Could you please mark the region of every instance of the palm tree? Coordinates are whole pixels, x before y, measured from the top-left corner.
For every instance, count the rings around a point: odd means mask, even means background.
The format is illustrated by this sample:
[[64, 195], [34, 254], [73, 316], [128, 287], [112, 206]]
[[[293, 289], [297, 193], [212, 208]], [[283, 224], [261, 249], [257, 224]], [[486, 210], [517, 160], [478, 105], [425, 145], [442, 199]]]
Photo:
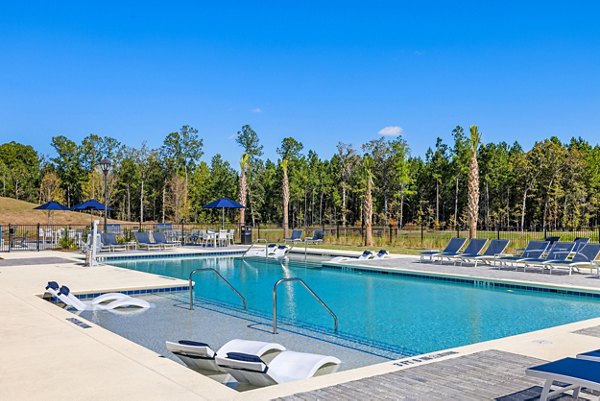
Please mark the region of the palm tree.
[[284, 238], [289, 238], [289, 225], [288, 221], [289, 219], [288, 215], [289, 211], [289, 203], [290, 193], [289, 189], [288, 166], [288, 159], [282, 159], [281, 164], [282, 169], [283, 173], [282, 183], [283, 203], [283, 222]]
[[372, 216], [373, 214], [373, 203], [372, 192], [373, 184], [372, 159], [367, 155], [365, 155], [363, 165], [364, 170], [365, 192], [363, 202], [363, 218], [365, 230], [365, 246], [373, 246]]
[[[247, 153], [243, 153], [240, 160], [240, 168], [239, 191], [239, 201], [242, 205], [246, 206], [248, 187], [246, 172], [249, 164], [250, 155]], [[241, 207], [240, 212], [240, 223], [243, 227], [245, 224], [245, 209]]]
[[474, 125], [470, 127], [470, 165], [468, 177], [468, 212], [469, 234], [469, 238], [476, 238], [478, 216], [479, 204], [479, 170], [477, 158], [477, 150], [480, 140], [481, 135], [478, 131], [478, 127]]

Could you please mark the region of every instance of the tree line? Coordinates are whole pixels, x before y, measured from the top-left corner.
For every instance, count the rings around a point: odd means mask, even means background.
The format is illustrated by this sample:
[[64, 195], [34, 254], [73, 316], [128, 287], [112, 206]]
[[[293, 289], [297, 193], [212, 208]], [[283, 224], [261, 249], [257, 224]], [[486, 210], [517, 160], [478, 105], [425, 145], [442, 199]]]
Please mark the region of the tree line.
[[[115, 138], [90, 134], [78, 143], [64, 136], [54, 136], [50, 142], [56, 153], [51, 157], [42, 155], [30, 146], [12, 142], [0, 145], [0, 189], [3, 196], [40, 203], [56, 199], [70, 207], [88, 198], [104, 199], [104, 177], [97, 164], [106, 157], [112, 164], [106, 189], [114, 218], [131, 221], [209, 222], [218, 219], [217, 215], [202, 208], [204, 204], [223, 196], [238, 200], [247, 207], [232, 220], [249, 225], [275, 224], [287, 227], [333, 224], [352, 226], [392, 225], [401, 227], [424, 224], [428, 227], [443, 229], [465, 228], [474, 223], [481, 229], [509, 228], [517, 230], [549, 228], [553, 230], [579, 228], [598, 224], [600, 209], [600, 147], [581, 138], [572, 138], [567, 144], [554, 137], [538, 141], [527, 151], [517, 143], [485, 143], [459, 126], [453, 128], [449, 142], [439, 138], [423, 157], [411, 155], [409, 144], [401, 137], [382, 137], [358, 146], [340, 142], [333, 156], [324, 159], [314, 150], [306, 150], [299, 140], [291, 136], [283, 139], [277, 150], [277, 160], [265, 159], [258, 134], [248, 125], [244, 125], [235, 137], [240, 150], [239, 166], [233, 166], [218, 153], [208, 160], [203, 155], [203, 140], [196, 129], [185, 124], [177, 131], [168, 133], [159, 148], [125, 146]], [[469, 183], [477, 172], [477, 183], [469, 189]]]

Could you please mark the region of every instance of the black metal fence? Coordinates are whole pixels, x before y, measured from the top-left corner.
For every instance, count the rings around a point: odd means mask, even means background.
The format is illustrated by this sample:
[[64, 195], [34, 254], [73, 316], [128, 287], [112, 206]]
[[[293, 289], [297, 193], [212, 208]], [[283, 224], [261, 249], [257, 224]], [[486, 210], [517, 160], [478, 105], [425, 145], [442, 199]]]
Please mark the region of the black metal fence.
[[[90, 229], [90, 225], [50, 225], [46, 224], [28, 225], [9, 225], [0, 226], [0, 252], [23, 251], [38, 251], [56, 249], [79, 249], [87, 242]], [[444, 246], [451, 237], [468, 237], [467, 230], [433, 230], [423, 226], [409, 226], [402, 229], [391, 226], [373, 226], [373, 236], [374, 246], [381, 247], [412, 249], [437, 249]], [[117, 234], [118, 240], [124, 242], [134, 241], [134, 233], [140, 231], [163, 231], [168, 239], [180, 241], [187, 245], [200, 245], [203, 233], [207, 231], [218, 231], [222, 226], [212, 223], [184, 224], [180, 223], [161, 223], [157, 224], [108, 224], [105, 231]], [[481, 238], [510, 239], [510, 249], [523, 248], [528, 241], [554, 236], [558, 236], [565, 241], [573, 240], [578, 237], [588, 237], [593, 242], [598, 242], [600, 237], [600, 226], [569, 230], [531, 230], [523, 231], [512, 229], [497, 228], [493, 230], [479, 230], [476, 235]], [[325, 234], [325, 243], [334, 245], [363, 246], [365, 239], [365, 229], [359, 226], [324, 225], [303, 228], [303, 237], [310, 236], [317, 230], [323, 230]], [[236, 240], [239, 242], [241, 229], [248, 232], [247, 240], [252, 241], [262, 237], [274, 242], [282, 241], [284, 237], [282, 228], [274, 225], [258, 225], [254, 227], [240, 227], [234, 224], [226, 224], [223, 228], [227, 230], [234, 230]], [[100, 224], [99, 231], [104, 228]]]

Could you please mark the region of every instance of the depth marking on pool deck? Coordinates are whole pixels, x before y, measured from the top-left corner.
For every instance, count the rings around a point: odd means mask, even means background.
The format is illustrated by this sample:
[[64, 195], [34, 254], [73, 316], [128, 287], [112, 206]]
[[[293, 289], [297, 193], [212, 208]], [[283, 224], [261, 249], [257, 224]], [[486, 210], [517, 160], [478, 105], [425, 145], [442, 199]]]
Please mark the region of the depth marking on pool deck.
[[476, 401], [487, 399], [506, 400], [523, 400], [536, 399], [541, 393], [543, 380], [524, 375], [525, 369], [546, 362], [539, 359], [497, 350], [489, 350], [414, 367], [352, 381], [307, 392], [302, 392], [276, 399], [290, 401], [370, 399], [368, 400], [414, 400], [418, 399]]

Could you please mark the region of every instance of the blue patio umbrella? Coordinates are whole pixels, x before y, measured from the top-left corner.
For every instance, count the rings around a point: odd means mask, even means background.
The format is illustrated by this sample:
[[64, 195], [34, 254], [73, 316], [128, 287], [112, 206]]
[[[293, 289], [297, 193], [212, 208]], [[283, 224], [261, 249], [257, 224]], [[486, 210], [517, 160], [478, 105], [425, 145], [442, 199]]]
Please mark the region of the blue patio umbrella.
[[[77, 205], [73, 206], [72, 210], [78, 211], [93, 210], [103, 210], [105, 209], [105, 205], [95, 199], [91, 199]], [[109, 207], [106, 209], [110, 211], [113, 209]]]
[[[101, 211], [105, 210], [105, 205], [95, 199], [91, 199], [86, 201], [72, 207], [72, 210], [77, 211], [90, 211], [90, 221], [92, 221], [92, 215], [91, 211], [96, 210], [101, 210]], [[108, 212], [109, 211], [113, 211], [111, 207], [107, 207]]]
[[245, 208], [245, 206], [238, 203], [230, 199], [223, 197], [208, 204], [202, 207], [208, 209], [215, 209], [222, 208], [222, 228], [224, 228], [224, 209], [238, 209]]
[[50, 201], [33, 209], [38, 210], [44, 210], [48, 212], [48, 219], [50, 223], [50, 216], [52, 216], [52, 222], [54, 222], [54, 211], [60, 210], [59, 211], [69, 210], [69, 208], [56, 201]]

